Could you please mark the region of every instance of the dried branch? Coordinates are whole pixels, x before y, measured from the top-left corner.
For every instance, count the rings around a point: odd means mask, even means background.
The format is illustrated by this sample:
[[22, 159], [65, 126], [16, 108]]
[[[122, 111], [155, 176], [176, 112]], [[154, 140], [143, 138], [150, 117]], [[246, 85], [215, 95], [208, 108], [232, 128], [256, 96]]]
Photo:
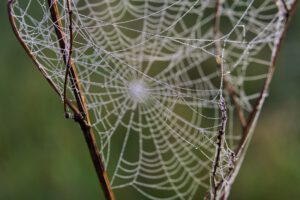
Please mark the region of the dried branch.
[[[231, 98], [233, 102], [236, 109], [236, 111], [239, 117], [240, 122], [243, 129], [246, 127], [246, 121], [243, 110], [242, 109], [239, 103], [239, 99], [236, 91], [234, 87], [229, 82], [227, 77], [223, 75], [223, 73], [220, 75], [223, 76], [223, 81], [225, 90], [227, 91]], [[222, 4], [221, 0], [217, 0], [215, 6], [215, 10], [214, 27], [213, 31], [214, 35], [214, 39], [216, 40], [215, 45], [215, 55], [216, 55], [220, 56], [222, 51], [221, 44], [219, 39], [220, 35], [220, 20], [221, 14]], [[222, 61], [223, 63], [223, 58], [217, 57], [217, 59], [216, 61], [219, 68], [221, 69]]]
[[247, 120], [247, 125], [244, 130], [244, 133], [236, 152], [237, 155], [240, 155], [244, 148], [251, 134], [251, 127], [256, 123], [257, 119], [262, 107], [262, 105], [267, 95], [267, 91], [272, 80], [276, 65], [275, 65], [281, 48], [283, 39], [286, 34], [288, 25], [290, 21], [292, 15], [294, 14], [298, 0], [293, 3], [290, 10], [288, 9], [286, 4], [279, 0], [277, 5], [280, 12], [282, 12], [282, 22], [284, 27], [282, 30], [281, 35], [278, 39], [275, 45], [275, 49], [272, 54], [271, 59], [271, 63], [269, 68], [268, 75], [264, 83], [262, 91], [260, 93], [259, 97], [256, 102], [254, 108], [250, 114]]
[[[292, 4], [290, 9], [288, 9], [287, 4], [282, 0], [278, 0], [277, 3], [279, 11], [282, 12], [282, 21], [284, 25], [281, 35], [277, 42], [271, 58], [271, 63], [269, 67], [268, 75], [258, 99], [257, 100], [254, 107], [247, 120], [244, 115], [243, 111], [238, 102], [238, 97], [234, 88], [228, 81], [226, 77], [224, 77], [224, 87], [232, 99], [238, 114], [239, 118], [242, 128], [242, 137], [238, 146], [234, 154], [232, 159], [234, 168], [230, 169], [225, 178], [226, 183], [225, 187], [221, 182], [217, 185], [213, 182], [214, 191], [213, 196], [210, 197], [213, 199], [219, 198], [222, 199], [227, 199], [229, 194], [230, 187], [232, 184], [239, 170], [244, 157], [244, 151], [246, 150], [253, 132], [253, 128], [256, 123], [264, 101], [275, 70], [275, 65], [282, 43], [282, 41], [287, 31], [287, 28], [292, 15], [294, 14], [298, 0]], [[221, 45], [218, 39], [220, 31], [219, 29], [220, 25], [221, 5], [221, 1], [217, 0], [215, 8], [215, 19], [214, 34], [216, 41], [216, 55], [221, 55]], [[221, 68], [222, 63], [217, 62], [220, 68]], [[220, 192], [220, 196], [217, 198], [217, 192]]]
[[[64, 107], [68, 106], [73, 112], [75, 121], [78, 122], [81, 128], [88, 146], [89, 151], [92, 158], [93, 162], [100, 184], [105, 196], [109, 200], [114, 200], [115, 198], [113, 193], [107, 176], [106, 171], [102, 162], [99, 150], [97, 146], [93, 130], [90, 125], [90, 121], [85, 101], [77, 74], [75, 65], [72, 61], [71, 57], [72, 53], [72, 44], [69, 49], [68, 50], [64, 36], [64, 33], [62, 29], [62, 24], [61, 19], [59, 15], [58, 8], [56, 0], [48, 0], [49, 5], [51, 14], [52, 20], [54, 24], [54, 28], [58, 39], [60, 48], [63, 56], [63, 59], [66, 65], [66, 78], [67, 80], [69, 75], [73, 91], [77, 104], [75, 105], [66, 97], [66, 93], [64, 90]], [[8, 0], [7, 6], [9, 18], [14, 32], [21, 45], [22, 45], [26, 52], [33, 61], [43, 76], [58, 95], [61, 95], [58, 88], [53, 81], [49, 78], [47, 73], [44, 69], [44, 67], [38, 60], [31, 51], [27, 45], [23, 40], [20, 35], [12, 12], [12, 7], [15, 0]], [[70, 22], [72, 22], [72, 12], [69, 12]], [[70, 43], [72, 43], [73, 37], [71, 33]], [[72, 26], [70, 23], [70, 34], [72, 31]], [[67, 82], [64, 84], [67, 85]]]
[[[247, 124], [243, 131], [243, 136], [240, 141], [239, 145], [235, 152], [236, 158], [234, 161], [234, 168], [231, 169], [226, 176], [227, 188], [231, 189], [230, 188], [240, 168], [244, 158], [246, 149], [249, 144], [251, 137], [253, 133], [253, 129], [258, 119], [258, 117], [265, 99], [267, 95], [267, 91], [272, 80], [275, 69], [275, 64], [279, 54], [282, 44], [282, 42], [287, 32], [287, 30], [291, 17], [294, 13], [296, 9], [297, 4], [299, 1], [297, 0], [292, 4], [290, 9], [286, 10], [288, 6], [284, 3], [281, 8], [280, 3], [278, 5], [279, 12], [283, 12], [281, 16], [284, 24], [283, 25], [282, 32], [275, 45], [275, 49], [273, 52], [271, 59], [271, 63], [269, 67], [268, 75], [264, 83], [263, 89], [260, 93], [259, 97], [257, 100], [253, 110], [250, 114], [247, 120]], [[227, 199], [229, 194], [229, 190], [222, 193], [221, 199]], [[278, 0], [278, 2], [282, 2], [281, 0]]]
[[221, 128], [220, 128], [217, 140], [218, 140], [217, 145], [217, 149], [213, 165], [213, 169], [211, 179], [212, 186], [211, 187], [211, 199], [216, 199], [218, 195], [217, 196], [219, 185], [223, 182], [222, 180], [218, 183], [216, 178], [217, 174], [217, 171], [220, 165], [221, 159], [221, 152], [224, 146], [225, 140], [225, 131], [228, 117], [227, 116], [227, 110], [226, 103], [223, 97], [221, 95], [219, 105], [222, 117], [221, 118]]
[[[63, 32], [63, 28], [61, 20], [59, 13], [58, 5], [56, 0], [48, 0], [48, 2], [54, 27], [59, 43], [65, 64], [66, 64], [66, 80], [67, 80], [69, 74], [74, 96], [81, 114], [80, 116], [75, 116], [75, 119], [80, 125], [84, 135], [96, 170], [100, 184], [105, 195], [107, 199], [115, 199], [114, 195], [111, 188], [99, 151], [95, 138], [93, 130], [90, 126], [90, 121], [88, 112], [82, 90], [80, 82], [77, 74], [76, 67], [74, 63], [71, 58], [72, 46], [73, 41], [72, 26], [72, 14], [70, 6], [71, 6], [68, 0], [68, 9], [70, 20], [69, 28], [70, 30], [70, 49], [66, 49], [67, 47], [66, 39], [64, 37], [65, 33]], [[66, 81], [64, 86], [64, 97], [66, 100]], [[65, 54], [68, 52], [68, 55]]]

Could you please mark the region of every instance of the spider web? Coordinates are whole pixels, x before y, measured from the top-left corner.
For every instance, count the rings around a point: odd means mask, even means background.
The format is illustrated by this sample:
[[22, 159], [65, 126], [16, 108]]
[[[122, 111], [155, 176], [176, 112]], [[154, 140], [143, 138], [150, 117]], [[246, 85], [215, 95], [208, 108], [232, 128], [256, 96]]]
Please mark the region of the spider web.
[[[219, 197], [217, 191], [229, 190], [232, 181], [229, 175], [233, 169], [236, 174], [239, 167], [234, 164], [238, 160], [242, 160], [245, 151], [240, 151], [243, 139], [247, 147], [249, 138], [244, 139], [243, 130], [254, 128], [259, 111], [255, 112], [260, 98], [264, 100], [267, 90], [266, 85], [273, 73], [273, 62], [282, 36], [284, 32], [287, 9], [291, 8], [295, 1], [249, 0], [216, 1], [212, 0], [169, 0], [165, 1], [145, 0], [112, 0], [108, 1], [84, 0], [71, 0], [73, 40], [72, 59], [75, 64], [93, 127], [99, 136], [99, 146], [105, 166], [108, 172], [113, 190], [121, 195], [127, 192], [139, 199], [199, 199], [199, 196], [213, 198]], [[38, 66], [58, 90], [63, 99], [66, 67], [54, 28], [47, 1], [30, 1], [15, 1], [12, 14], [17, 24], [19, 34], [37, 61]], [[66, 1], [58, 1], [66, 41], [70, 41], [70, 19]], [[72, 93], [72, 86], [68, 84], [68, 98], [75, 100]], [[247, 119], [251, 118], [251, 113], [255, 113], [253, 122], [247, 127]]]

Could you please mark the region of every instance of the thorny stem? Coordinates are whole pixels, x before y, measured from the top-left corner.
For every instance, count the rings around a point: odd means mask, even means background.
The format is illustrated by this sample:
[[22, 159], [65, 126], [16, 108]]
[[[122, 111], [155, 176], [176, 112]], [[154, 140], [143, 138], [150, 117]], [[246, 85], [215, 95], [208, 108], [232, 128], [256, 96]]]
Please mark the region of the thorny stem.
[[218, 188], [221, 183], [222, 183], [222, 179], [218, 184], [217, 179], [217, 173], [219, 166], [220, 168], [221, 156], [221, 152], [224, 146], [225, 138], [225, 132], [227, 121], [227, 110], [226, 103], [223, 97], [221, 95], [219, 105], [222, 117], [221, 120], [221, 129], [219, 130], [219, 134], [217, 140], [217, 150], [214, 161], [213, 165], [213, 169], [211, 179], [212, 186], [211, 187], [211, 199], [215, 199], [217, 198]]
[[[221, 90], [224, 87], [232, 99], [237, 111], [238, 117], [239, 115], [240, 122], [243, 128], [246, 126], [246, 122], [243, 111], [238, 102], [238, 97], [234, 88], [229, 82], [226, 76], [224, 76], [224, 66], [223, 53], [221, 49], [221, 44], [219, 40], [217, 40], [219, 36], [220, 31], [219, 29], [220, 25], [220, 21], [222, 4], [220, 0], [217, 0], [215, 6], [214, 30], [214, 36], [217, 42], [215, 44], [215, 55], [217, 55], [216, 61], [220, 71], [221, 79]], [[219, 105], [222, 117], [221, 120], [221, 128], [219, 132], [216, 152], [214, 160], [211, 178], [211, 181], [210, 199], [214, 200], [219, 198], [219, 193], [222, 192], [222, 187], [224, 180], [217, 180], [217, 171], [220, 166], [221, 158], [221, 152], [224, 147], [225, 139], [225, 134], [227, 122], [227, 109], [226, 102], [221, 93]], [[236, 155], [232, 155], [232, 163], [233, 161]]]

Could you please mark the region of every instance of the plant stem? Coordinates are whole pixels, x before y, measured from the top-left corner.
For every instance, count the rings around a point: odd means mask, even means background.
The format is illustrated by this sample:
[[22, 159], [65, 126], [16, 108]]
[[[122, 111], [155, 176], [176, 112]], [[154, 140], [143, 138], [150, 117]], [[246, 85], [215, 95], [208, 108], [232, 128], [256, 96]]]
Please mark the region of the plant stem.
[[[52, 20], [54, 24], [54, 28], [57, 36], [65, 64], [66, 64], [67, 70], [70, 70], [70, 81], [72, 85], [73, 91], [77, 104], [80, 114], [75, 113], [75, 119], [79, 124], [81, 128], [85, 138], [97, 174], [100, 184], [105, 196], [109, 200], [114, 200], [115, 198], [110, 185], [105, 168], [104, 167], [95, 138], [93, 130], [90, 125], [90, 121], [88, 112], [78, 76], [76, 70], [75, 64], [71, 61], [70, 57], [71, 55], [67, 55], [68, 51], [70, 54], [71, 50], [67, 49], [67, 45], [66, 40], [64, 37], [63, 27], [59, 13], [58, 5], [56, 0], [48, 0]], [[72, 38], [70, 42], [72, 44]], [[69, 26], [72, 27], [72, 25]]]

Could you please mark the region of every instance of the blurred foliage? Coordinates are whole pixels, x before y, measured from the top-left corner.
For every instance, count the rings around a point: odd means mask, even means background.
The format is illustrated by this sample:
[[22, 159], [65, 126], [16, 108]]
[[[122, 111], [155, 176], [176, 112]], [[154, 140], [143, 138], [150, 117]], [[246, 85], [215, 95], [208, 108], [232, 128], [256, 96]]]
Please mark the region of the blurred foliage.
[[[99, 199], [101, 195], [96, 176], [82, 135], [76, 124], [69, 120], [64, 119], [62, 103], [39, 73], [16, 40], [9, 24], [6, 10], [5, 1], [0, 1], [0, 20], [1, 24], [0, 35], [0, 135], [0, 200], [28, 199], [32, 200], [39, 199], [62, 199], [66, 200]], [[233, 187], [230, 199], [300, 199], [300, 193], [300, 159], [298, 155], [300, 151], [300, 128], [299, 124], [300, 114], [299, 110], [300, 104], [300, 70], [299, 66], [300, 60], [299, 54], [300, 50], [300, 9], [297, 13], [292, 22], [283, 46], [270, 92], [270, 96], [267, 100], [260, 119], [252, 142], [244, 163]]]

